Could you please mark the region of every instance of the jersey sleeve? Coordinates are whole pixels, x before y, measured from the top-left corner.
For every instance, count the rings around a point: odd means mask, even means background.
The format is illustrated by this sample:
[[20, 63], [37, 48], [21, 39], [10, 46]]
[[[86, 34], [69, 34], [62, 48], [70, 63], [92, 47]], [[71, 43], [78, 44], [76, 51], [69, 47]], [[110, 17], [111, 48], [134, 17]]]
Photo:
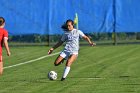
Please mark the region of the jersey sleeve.
[[4, 31], [3, 36], [4, 39], [8, 39], [8, 33], [5, 29]]
[[85, 37], [85, 34], [81, 31], [79, 29], [78, 32], [81, 39], [84, 35]]
[[61, 42], [62, 40], [64, 42], [66, 39], [66, 35], [64, 33], [61, 38]]

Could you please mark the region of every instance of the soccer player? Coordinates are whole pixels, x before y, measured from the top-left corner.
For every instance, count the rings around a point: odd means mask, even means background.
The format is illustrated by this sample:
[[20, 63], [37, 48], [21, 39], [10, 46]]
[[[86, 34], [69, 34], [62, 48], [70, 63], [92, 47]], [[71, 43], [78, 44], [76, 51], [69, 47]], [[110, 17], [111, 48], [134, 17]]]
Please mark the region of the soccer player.
[[5, 19], [2, 17], [0, 17], [0, 75], [2, 75], [3, 71], [3, 67], [2, 54], [2, 45], [4, 44], [5, 47], [7, 52], [7, 55], [10, 56], [11, 52], [10, 54], [10, 50], [8, 44], [8, 40], [7, 42], [8, 38], [8, 32], [4, 29], [5, 23]]
[[62, 63], [63, 63], [64, 59], [66, 59], [67, 60], [65, 69], [64, 70], [63, 77], [62, 75], [61, 81], [65, 80], [65, 79], [67, 76], [70, 70], [70, 68], [72, 64], [76, 59], [78, 55], [79, 45], [79, 37], [83, 38], [84, 39], [92, 46], [96, 45], [95, 43], [91, 42], [91, 41], [83, 32], [79, 30], [74, 28], [74, 24], [73, 20], [68, 20], [67, 19], [66, 24], [67, 31], [64, 32], [63, 36], [62, 36], [60, 41], [55, 45], [51, 48], [49, 49], [48, 54], [50, 54], [54, 51], [53, 50], [57, 48], [63, 44], [63, 42], [66, 42], [66, 44], [63, 50], [57, 58], [54, 63], [55, 66], [57, 66]]

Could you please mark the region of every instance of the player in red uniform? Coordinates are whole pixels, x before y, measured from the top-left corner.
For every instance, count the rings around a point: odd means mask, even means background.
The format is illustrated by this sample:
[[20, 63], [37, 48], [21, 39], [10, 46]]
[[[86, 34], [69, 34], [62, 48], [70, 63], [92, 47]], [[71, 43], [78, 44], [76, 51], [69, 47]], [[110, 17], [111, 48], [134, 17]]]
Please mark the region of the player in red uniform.
[[8, 44], [8, 32], [4, 29], [5, 23], [5, 19], [2, 17], [0, 17], [0, 75], [2, 75], [3, 71], [3, 67], [2, 54], [2, 45], [4, 44], [5, 47], [7, 52], [7, 55], [10, 56], [11, 52], [10, 54], [10, 50]]

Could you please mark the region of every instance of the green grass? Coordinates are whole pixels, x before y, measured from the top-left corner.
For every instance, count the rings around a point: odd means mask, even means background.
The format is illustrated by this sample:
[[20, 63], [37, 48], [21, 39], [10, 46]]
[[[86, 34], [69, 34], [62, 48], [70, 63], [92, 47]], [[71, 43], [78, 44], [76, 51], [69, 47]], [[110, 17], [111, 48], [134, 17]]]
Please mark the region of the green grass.
[[[11, 68], [4, 69], [4, 73], [0, 78], [0, 93], [140, 93], [140, 49], [139, 45], [125, 45], [121, 46], [99, 46], [93, 47], [85, 46], [81, 46], [78, 58], [73, 64], [71, 68], [71, 70], [66, 80], [67, 81], [62, 82], [60, 81], [63, 71], [65, 64], [59, 65], [61, 66], [55, 67], [54, 68], [53, 63], [57, 55], [50, 57], [31, 63]], [[5, 67], [16, 64], [28, 61], [46, 55], [49, 48], [44, 46], [38, 47], [40, 46], [32, 47], [34, 46], [30, 47], [11, 47], [12, 55], [9, 57], [6, 56], [5, 51], [3, 52], [4, 64]], [[47, 75], [47, 73], [51, 70], [55, 70], [58, 74], [58, 78], [56, 81], [52, 81], [48, 80]], [[58, 48], [60, 49], [54, 51], [54, 52], [58, 52], [63, 48]]]

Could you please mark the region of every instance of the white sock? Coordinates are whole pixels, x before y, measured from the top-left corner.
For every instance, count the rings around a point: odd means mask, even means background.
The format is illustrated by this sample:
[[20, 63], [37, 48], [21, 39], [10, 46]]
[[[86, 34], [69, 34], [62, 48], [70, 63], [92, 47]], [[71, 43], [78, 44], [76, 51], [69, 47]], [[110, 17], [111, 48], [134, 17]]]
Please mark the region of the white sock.
[[63, 77], [64, 78], [66, 78], [70, 70], [70, 67], [66, 66], [64, 70]]

